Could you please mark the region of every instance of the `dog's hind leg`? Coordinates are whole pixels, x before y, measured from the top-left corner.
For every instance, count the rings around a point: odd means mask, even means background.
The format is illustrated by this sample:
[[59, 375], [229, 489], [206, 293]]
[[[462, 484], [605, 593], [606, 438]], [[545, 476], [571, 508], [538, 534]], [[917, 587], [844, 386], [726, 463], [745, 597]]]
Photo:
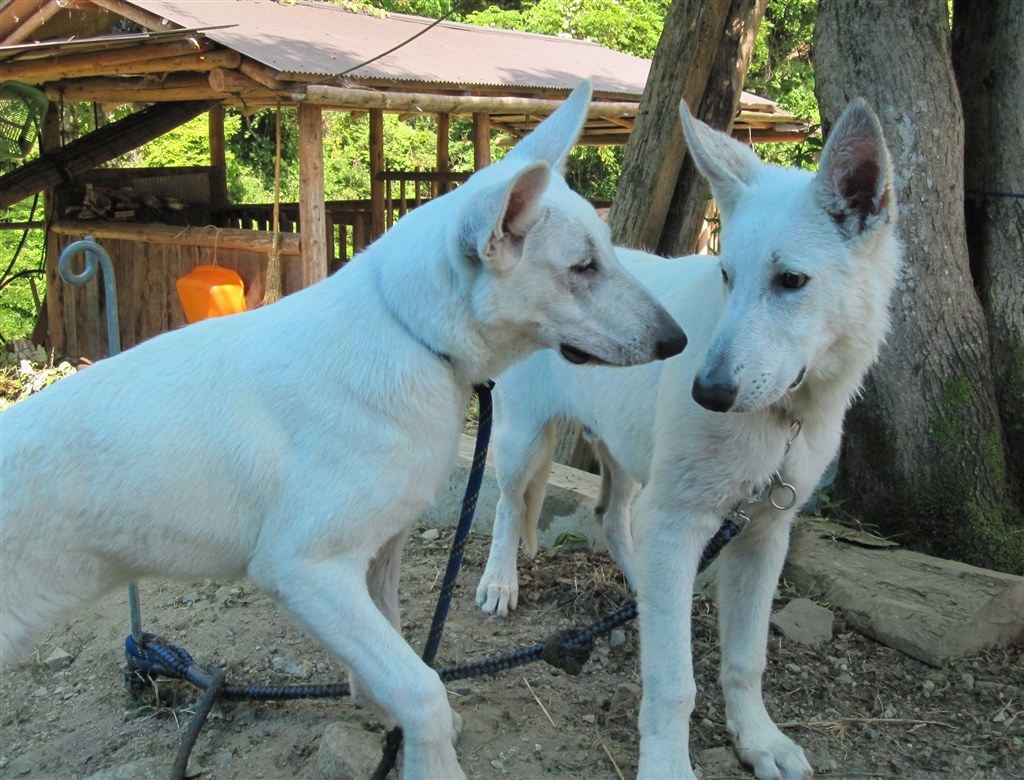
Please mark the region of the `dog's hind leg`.
[[631, 527], [631, 511], [632, 505], [640, 488], [639, 484], [622, 469], [611, 454], [606, 445], [598, 436], [588, 437], [599, 460], [602, 478], [600, 500], [594, 512], [601, 518], [606, 544], [611, 556], [619, 566], [631, 586], [634, 582], [633, 565], [634, 548]]
[[502, 425], [495, 438], [497, 476], [500, 492], [492, 534], [492, 541], [487, 563], [476, 592], [476, 600], [485, 613], [505, 616], [518, 605], [517, 551], [522, 537], [527, 555], [533, 556], [537, 550], [536, 532], [551, 466], [554, 446], [554, 422], [549, 421], [530, 432]]
[[766, 645], [772, 600], [786, 554], [793, 511], [782, 513], [772, 511], [753, 516], [744, 532], [726, 546], [719, 557], [718, 590], [719, 617], [722, 650], [721, 677], [726, 707], [727, 725], [740, 760], [752, 768], [757, 778], [780, 778], [784, 780], [800, 780], [811, 776], [812, 770], [800, 746], [780, 731], [767, 713], [762, 698], [762, 678], [766, 665]]
[[365, 568], [350, 557], [318, 560], [297, 556], [287, 561], [275, 561], [272, 572], [253, 572], [253, 579], [276, 594], [283, 608], [342, 661], [360, 681], [364, 694], [389, 715], [403, 730], [403, 778], [463, 778], [453, 746], [454, 719], [444, 686], [436, 672], [425, 665], [378, 607], [367, 589]]

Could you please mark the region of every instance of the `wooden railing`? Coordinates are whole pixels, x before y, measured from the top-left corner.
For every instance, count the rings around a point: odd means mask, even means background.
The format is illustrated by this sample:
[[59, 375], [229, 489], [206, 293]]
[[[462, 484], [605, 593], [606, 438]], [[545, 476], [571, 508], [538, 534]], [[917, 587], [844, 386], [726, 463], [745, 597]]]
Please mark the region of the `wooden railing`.
[[410, 210], [433, 198], [439, 197], [467, 180], [472, 173], [438, 172], [417, 170], [412, 172], [404, 171], [385, 171], [377, 175], [377, 180], [385, 182], [384, 199], [385, 227], [389, 228]]
[[[369, 244], [373, 238], [371, 234], [371, 205], [369, 200], [345, 200], [325, 202], [329, 270], [333, 272]], [[220, 226], [252, 230], [272, 231], [273, 206], [264, 204], [242, 204], [229, 206], [214, 213], [214, 222]], [[281, 203], [279, 207], [279, 222], [281, 232], [299, 233], [298, 203]]]

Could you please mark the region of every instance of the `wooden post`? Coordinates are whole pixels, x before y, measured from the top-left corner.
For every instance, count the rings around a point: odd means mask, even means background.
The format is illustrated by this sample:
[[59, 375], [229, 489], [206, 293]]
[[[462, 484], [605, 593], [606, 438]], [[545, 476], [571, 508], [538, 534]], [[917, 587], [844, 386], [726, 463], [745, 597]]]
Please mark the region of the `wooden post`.
[[474, 169], [479, 170], [490, 164], [490, 117], [488, 113], [477, 112], [473, 114]]
[[379, 109], [370, 109], [369, 114], [369, 137], [370, 159], [371, 195], [371, 242], [382, 235], [385, 229], [385, 188], [386, 184], [379, 176], [384, 173], [383, 122], [383, 111]]
[[302, 251], [302, 286], [307, 287], [325, 278], [327, 274], [326, 224], [323, 161], [323, 132], [321, 107], [302, 103], [299, 107], [299, 157], [300, 179], [299, 216]]
[[[448, 113], [442, 112], [437, 115], [437, 148], [436, 169], [438, 173], [446, 173], [450, 171], [449, 148], [449, 133], [450, 125]], [[451, 186], [449, 181], [439, 181], [432, 184], [432, 197], [436, 197], [447, 192]]]
[[[68, 350], [67, 335], [64, 326], [64, 310], [65, 292], [64, 283], [58, 269], [58, 260], [61, 247], [56, 235], [47, 228], [44, 239], [45, 295], [43, 306], [46, 323], [46, 346], [58, 354], [73, 354]], [[41, 152], [48, 154], [60, 148], [61, 140], [61, 118], [59, 105], [51, 103], [41, 125]], [[52, 224], [59, 212], [59, 205], [56, 201], [56, 185], [50, 185], [45, 189], [44, 215], [47, 225]], [[44, 343], [44, 339], [34, 338], [35, 343]]]
[[212, 209], [222, 209], [228, 205], [226, 174], [226, 161], [224, 127], [224, 108], [222, 104], [212, 106], [208, 114], [209, 141], [210, 151], [210, 163], [213, 170], [213, 175], [211, 181], [211, 201], [210, 205]]

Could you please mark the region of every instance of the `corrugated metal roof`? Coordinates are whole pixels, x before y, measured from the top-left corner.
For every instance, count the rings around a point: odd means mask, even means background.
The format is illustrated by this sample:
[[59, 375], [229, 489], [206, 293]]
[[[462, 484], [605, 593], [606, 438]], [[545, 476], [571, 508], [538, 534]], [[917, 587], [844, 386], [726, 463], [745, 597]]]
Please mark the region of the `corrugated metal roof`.
[[326, 3], [307, 2], [285, 5], [269, 0], [130, 0], [132, 4], [186, 28], [211, 28], [227, 24], [233, 27], [209, 31], [207, 37], [279, 71], [282, 77], [325, 78], [346, 73], [351, 80], [368, 81], [382, 80], [484, 89], [569, 90], [585, 78], [592, 79], [597, 94], [640, 98], [651, 62], [584, 41], [443, 22], [391, 54], [364, 65], [368, 61], [425, 29], [432, 20], [393, 13], [384, 18]]

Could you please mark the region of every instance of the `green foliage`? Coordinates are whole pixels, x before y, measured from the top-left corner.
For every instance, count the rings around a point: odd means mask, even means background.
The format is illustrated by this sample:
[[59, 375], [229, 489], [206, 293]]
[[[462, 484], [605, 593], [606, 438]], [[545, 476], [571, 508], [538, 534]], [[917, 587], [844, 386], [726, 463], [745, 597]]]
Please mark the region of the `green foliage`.
[[[810, 55], [817, 0], [769, 0], [757, 37], [745, 85], [747, 91], [775, 101], [784, 109], [799, 117], [810, 120], [816, 129], [820, 120], [814, 89], [814, 75]], [[815, 170], [821, 149], [821, 137], [813, 137], [801, 144], [762, 144], [757, 147], [758, 154], [765, 160], [783, 165], [796, 165]]]
[[669, 4], [667, 0], [543, 0], [532, 3], [525, 3], [519, 8], [502, 8], [495, 6], [467, 15], [466, 21], [472, 24], [555, 35], [565, 35], [575, 39], [592, 41], [618, 51], [646, 58], [652, 57], [659, 39]]
[[[38, 299], [43, 296], [45, 281], [42, 273], [44, 239], [42, 229], [25, 230], [0, 230], [0, 344], [5, 344], [17, 339], [29, 338], [34, 328], [38, 309]], [[42, 199], [29, 198], [0, 211], [0, 222], [19, 223], [42, 220]]]

